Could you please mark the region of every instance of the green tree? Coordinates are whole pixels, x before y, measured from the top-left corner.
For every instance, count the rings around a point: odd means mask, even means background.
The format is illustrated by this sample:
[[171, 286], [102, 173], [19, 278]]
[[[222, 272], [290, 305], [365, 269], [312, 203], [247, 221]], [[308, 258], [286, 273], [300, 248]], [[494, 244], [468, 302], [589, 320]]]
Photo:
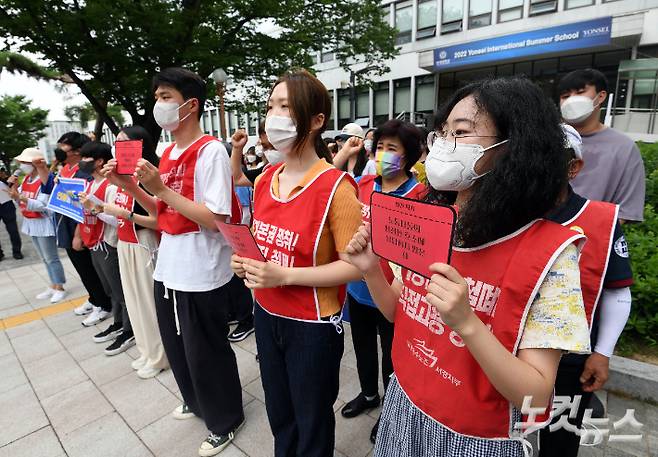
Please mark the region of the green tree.
[[43, 109], [31, 107], [31, 101], [21, 95], [17, 96], [3, 96], [0, 100], [0, 124], [3, 128], [0, 138], [0, 156], [8, 166], [11, 159], [21, 153], [24, 148], [31, 147], [35, 147], [38, 141], [43, 135], [43, 131], [47, 125], [46, 119], [48, 115], [48, 111]]
[[[0, 32], [5, 38], [6, 51], [32, 53], [43, 56], [56, 71], [69, 77], [80, 89], [103, 121], [116, 133], [118, 127], [105, 106], [119, 105], [132, 116], [133, 123], [144, 126], [156, 136], [160, 131], [152, 117], [153, 96], [150, 85], [152, 76], [160, 69], [171, 66], [184, 66], [205, 77], [218, 67], [225, 68], [234, 84], [246, 88], [247, 95], [236, 101], [256, 100], [262, 103], [264, 91], [272, 83], [273, 77], [294, 66], [311, 67], [312, 53], [322, 49], [333, 50], [343, 67], [359, 63], [358, 68], [378, 64], [371, 74], [386, 72], [386, 67], [380, 64], [397, 53], [394, 43], [395, 31], [384, 22], [382, 9], [378, 0], [184, 0], [112, 0], [63, 1], [57, 0], [0, 0]], [[209, 95], [214, 95], [214, 87], [209, 83]]]
[[[84, 128], [90, 121], [96, 121], [95, 131], [97, 138], [100, 138], [103, 123], [102, 122], [96, 111], [90, 103], [86, 103], [82, 105], [75, 105], [69, 106], [64, 109], [65, 116], [72, 122], [79, 122]], [[107, 114], [114, 120], [117, 125], [121, 126], [125, 124], [125, 120], [120, 106], [114, 105], [110, 105], [106, 107]]]

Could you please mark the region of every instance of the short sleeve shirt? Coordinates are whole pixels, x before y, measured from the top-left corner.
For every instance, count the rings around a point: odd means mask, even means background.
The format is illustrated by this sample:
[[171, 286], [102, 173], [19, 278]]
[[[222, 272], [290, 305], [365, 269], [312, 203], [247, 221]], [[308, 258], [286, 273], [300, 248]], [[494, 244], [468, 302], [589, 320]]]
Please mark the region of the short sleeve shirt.
[[606, 128], [592, 134], [582, 136], [584, 168], [571, 183], [576, 193], [588, 199], [614, 203], [620, 205], [619, 218], [624, 220], [643, 221], [643, 215], [645, 200], [645, 173], [643, 161], [638, 148], [630, 138], [611, 128]]

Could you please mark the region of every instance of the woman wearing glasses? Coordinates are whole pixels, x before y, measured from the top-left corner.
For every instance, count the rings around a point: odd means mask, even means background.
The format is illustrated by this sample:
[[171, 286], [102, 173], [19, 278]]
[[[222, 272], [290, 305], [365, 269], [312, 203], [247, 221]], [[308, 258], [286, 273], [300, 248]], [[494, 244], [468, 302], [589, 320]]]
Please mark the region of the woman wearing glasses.
[[[432, 143], [426, 166], [432, 201], [457, 205], [458, 215], [451, 265], [436, 263], [430, 267], [435, 274], [429, 279], [403, 269], [389, 285], [370, 247], [370, 227], [365, 223], [355, 235], [347, 250], [352, 263], [364, 271], [368, 288], [384, 315], [396, 325], [392, 354], [395, 376], [391, 380], [383, 409], [375, 451], [375, 456], [520, 456], [529, 449], [519, 422], [538, 422], [549, 405], [561, 351], [589, 352], [588, 330], [580, 289], [577, 245], [583, 238], [581, 234], [540, 218], [552, 208], [566, 177], [563, 142], [557, 109], [536, 86], [523, 78], [480, 81], [460, 89], [438, 114], [438, 138]], [[522, 420], [521, 410], [534, 413]]]

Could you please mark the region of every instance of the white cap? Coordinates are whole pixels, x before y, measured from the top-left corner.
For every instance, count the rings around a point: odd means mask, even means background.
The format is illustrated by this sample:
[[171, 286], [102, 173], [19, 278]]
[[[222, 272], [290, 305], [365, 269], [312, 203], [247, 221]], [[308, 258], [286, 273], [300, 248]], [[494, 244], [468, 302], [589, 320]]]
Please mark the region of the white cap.
[[33, 159], [43, 158], [43, 154], [38, 148], [30, 147], [24, 149], [21, 154], [15, 157], [14, 160], [21, 162], [31, 163]]
[[583, 145], [581, 136], [574, 127], [568, 124], [563, 123], [561, 126], [565, 135], [565, 141], [564, 148], [573, 148], [576, 158], [582, 160], [582, 149]]
[[365, 135], [362, 127], [355, 123], [349, 123], [343, 127], [339, 136], [343, 137], [345, 139], [355, 136], [359, 138], [363, 139]]

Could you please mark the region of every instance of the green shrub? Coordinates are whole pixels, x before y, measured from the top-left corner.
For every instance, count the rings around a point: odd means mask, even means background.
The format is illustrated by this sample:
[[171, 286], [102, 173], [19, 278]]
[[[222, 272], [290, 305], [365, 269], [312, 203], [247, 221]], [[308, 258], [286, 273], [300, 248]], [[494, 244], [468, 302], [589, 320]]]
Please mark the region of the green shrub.
[[625, 224], [624, 231], [628, 243], [633, 270], [634, 284], [632, 290], [633, 303], [629, 319], [622, 337], [622, 345], [633, 340], [640, 340], [652, 346], [658, 344], [658, 143], [640, 143], [638, 145], [643, 157], [646, 174], [646, 192], [645, 221], [639, 224]]

